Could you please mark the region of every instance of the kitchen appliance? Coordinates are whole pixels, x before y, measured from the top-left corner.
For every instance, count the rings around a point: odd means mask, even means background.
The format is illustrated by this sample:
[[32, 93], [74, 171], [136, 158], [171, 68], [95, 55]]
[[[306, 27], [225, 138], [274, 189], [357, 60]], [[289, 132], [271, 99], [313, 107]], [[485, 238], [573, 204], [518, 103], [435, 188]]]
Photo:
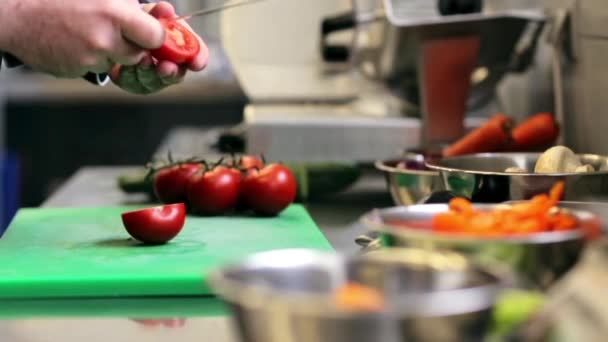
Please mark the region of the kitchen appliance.
[[556, 112], [560, 113], [564, 122], [565, 144], [579, 153], [608, 154], [608, 143], [606, 132], [608, 128], [608, 116], [604, 114], [608, 104], [608, 98], [602, 92], [608, 85], [608, 64], [605, 57], [608, 53], [608, 8], [603, 0], [571, 0], [552, 10], [552, 29], [548, 41], [552, 48], [553, 55], [553, 75], [555, 83], [555, 102]]
[[207, 277], [210, 271], [224, 263], [245, 257], [249, 254], [284, 248], [308, 248], [329, 251], [331, 246], [302, 206], [294, 205], [275, 218], [235, 217], [203, 217], [189, 216], [181, 233], [167, 244], [158, 246], [144, 246], [131, 239], [123, 227], [120, 214], [137, 208], [132, 206], [76, 208], [41, 208], [21, 209], [0, 241], [0, 299], [36, 299], [126, 297], [192, 296], [211, 295]]
[[[263, 152], [272, 159], [346, 159], [372, 162], [378, 159], [394, 157], [396, 151], [425, 144], [434, 145], [452, 141], [474, 125], [465, 126], [465, 114], [477, 114], [482, 117], [496, 110], [494, 99], [497, 84], [507, 72], [525, 70], [532, 58], [544, 17], [539, 7], [530, 6], [529, 1], [474, 1], [475, 7], [453, 6], [467, 1], [418, 1], [414, 0], [356, 1], [325, 1], [269, 0], [262, 4], [222, 13], [222, 36], [225, 48], [240, 81], [251, 102], [246, 109], [247, 145], [251, 153]], [[268, 17], [268, 13], [281, 13], [266, 23], [257, 18]], [[368, 131], [361, 140], [352, 137], [362, 134], [356, 128]], [[310, 150], [294, 142], [312, 143]], [[332, 150], [329, 146], [342, 146], [346, 148]], [[318, 133], [319, 127], [326, 127], [322, 135]], [[391, 132], [385, 126], [391, 126], [396, 133]], [[241, 36], [236, 32], [249, 32]]]
[[265, 1], [263, 0], [234, 0], [226, 2], [222, 5], [214, 7], [204, 8], [190, 12], [186, 14], [183, 14], [173, 19], [174, 20], [188, 20], [192, 18], [197, 17], [218, 13], [225, 10], [232, 8], [253, 4], [260, 1]]

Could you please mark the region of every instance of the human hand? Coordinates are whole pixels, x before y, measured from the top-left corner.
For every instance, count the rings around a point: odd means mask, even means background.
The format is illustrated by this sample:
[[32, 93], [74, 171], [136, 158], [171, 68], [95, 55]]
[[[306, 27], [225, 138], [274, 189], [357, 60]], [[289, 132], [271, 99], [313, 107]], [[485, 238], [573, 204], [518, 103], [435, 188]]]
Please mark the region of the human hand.
[[[198, 55], [188, 65], [178, 65], [169, 61], [157, 61], [148, 54], [136, 65], [127, 66], [123, 65], [116, 65], [111, 71], [110, 76], [113, 82], [122, 89], [135, 94], [150, 94], [161, 90], [167, 87], [181, 82], [184, 78], [187, 70], [196, 71], [200, 71], [204, 69], [208, 62], [209, 53], [208, 48], [201, 38], [197, 36], [201, 47]], [[158, 4], [144, 5], [144, 10], [149, 12], [154, 18], [173, 18], [177, 15], [172, 5], [167, 2], [159, 2]], [[185, 22], [181, 21], [180, 23], [189, 28], [191, 27]]]
[[4, 0], [0, 12], [0, 21], [2, 25], [0, 32], [0, 49], [10, 53], [19, 59], [30, 68], [60, 77], [80, 77], [88, 72], [97, 73], [108, 72], [115, 64], [132, 65], [140, 63], [145, 56], [147, 50], [155, 49], [161, 46], [165, 37], [165, 32], [161, 24], [149, 14], [142, 10], [137, 0]]

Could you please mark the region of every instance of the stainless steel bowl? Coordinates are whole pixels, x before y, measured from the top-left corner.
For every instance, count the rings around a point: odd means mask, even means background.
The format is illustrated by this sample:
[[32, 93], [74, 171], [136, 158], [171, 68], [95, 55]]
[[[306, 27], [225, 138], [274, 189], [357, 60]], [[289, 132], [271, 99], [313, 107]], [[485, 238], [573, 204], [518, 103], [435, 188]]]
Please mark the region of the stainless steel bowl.
[[[424, 154], [414, 153], [407, 153], [402, 157], [384, 161], [377, 161], [374, 166], [384, 173], [387, 185], [394, 202], [398, 205], [411, 205], [416, 204], [429, 196], [433, 193], [444, 189], [439, 172], [432, 170], [428, 170], [425, 165], [426, 160]], [[400, 163], [406, 164], [403, 167], [399, 166]]]
[[[457, 195], [466, 197], [477, 203], [497, 203], [514, 200], [525, 200], [541, 193], [547, 193], [556, 182], [562, 180], [566, 182], [565, 201], [598, 201], [608, 199], [608, 158], [604, 156], [586, 154], [580, 155], [584, 162], [592, 165], [601, 171], [590, 173], [576, 173], [542, 174], [533, 173], [534, 167], [541, 154], [535, 153], [489, 153], [447, 158], [429, 162], [426, 165], [431, 169], [439, 172], [442, 183], [447, 190]], [[529, 173], [509, 173], [503, 172], [510, 167], [521, 167]]]
[[[300, 342], [419, 341], [481, 341], [487, 331], [492, 309], [500, 288], [500, 279], [468, 262], [462, 255], [450, 252], [442, 253], [413, 249], [389, 249], [362, 255], [347, 257], [336, 254], [309, 250], [279, 250], [253, 255], [242, 263], [225, 267], [213, 273], [211, 283], [217, 294], [229, 304], [241, 340], [251, 342]], [[385, 296], [386, 308], [381, 312], [357, 312], [341, 310], [334, 304], [333, 296], [339, 287], [353, 281], [376, 289]]]
[[[546, 289], [573, 267], [577, 262], [588, 240], [587, 230], [601, 230], [602, 222], [596, 215], [586, 211], [571, 211], [580, 221], [580, 228], [572, 231], [538, 233], [529, 236], [496, 238], [478, 237], [441, 233], [432, 230], [431, 221], [436, 214], [450, 210], [447, 204], [425, 204], [406, 207], [398, 207], [374, 210], [362, 217], [361, 221], [369, 229], [380, 233], [383, 248], [423, 248], [433, 251], [453, 251], [463, 254], [486, 267], [490, 267], [502, 277], [513, 282], [512, 286]], [[496, 205], [481, 204], [475, 206], [482, 210], [493, 209]]]

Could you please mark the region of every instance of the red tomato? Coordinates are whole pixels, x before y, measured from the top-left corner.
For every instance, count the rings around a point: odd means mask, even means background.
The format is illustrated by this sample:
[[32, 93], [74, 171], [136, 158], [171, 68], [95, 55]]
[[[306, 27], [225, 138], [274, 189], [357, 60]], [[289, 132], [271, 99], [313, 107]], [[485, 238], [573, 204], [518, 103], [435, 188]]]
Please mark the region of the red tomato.
[[241, 179], [241, 175], [238, 170], [222, 166], [218, 166], [212, 170], [195, 174], [191, 178], [187, 190], [189, 203], [192, 210], [197, 213], [207, 215], [218, 215], [223, 214], [235, 208], [239, 197]]
[[259, 171], [255, 170], [249, 170], [243, 181], [241, 194], [245, 205], [256, 213], [262, 215], [274, 216], [280, 213], [294, 201], [297, 193], [297, 184], [295, 176], [289, 168], [281, 164], [270, 164]]
[[258, 157], [249, 155], [246, 155], [241, 158], [240, 165], [240, 167], [246, 169], [262, 169], [264, 166], [264, 162], [259, 158]]
[[187, 201], [187, 188], [188, 182], [191, 176], [204, 167], [200, 164], [181, 164], [165, 169], [160, 170], [156, 175], [154, 181], [154, 190], [157, 197], [161, 202], [167, 204], [185, 202]]
[[179, 64], [187, 63], [194, 59], [200, 51], [200, 44], [198, 39], [194, 33], [185, 26], [174, 20], [166, 19], [159, 19], [160, 23], [164, 26], [166, 33], [165, 41], [161, 47], [155, 50], [151, 51], [152, 56], [158, 60], [167, 60]]
[[178, 203], [133, 211], [122, 214], [122, 218], [123, 224], [127, 231], [134, 239], [147, 244], [162, 244], [169, 241], [179, 234], [185, 224], [186, 214], [186, 207], [184, 203]]

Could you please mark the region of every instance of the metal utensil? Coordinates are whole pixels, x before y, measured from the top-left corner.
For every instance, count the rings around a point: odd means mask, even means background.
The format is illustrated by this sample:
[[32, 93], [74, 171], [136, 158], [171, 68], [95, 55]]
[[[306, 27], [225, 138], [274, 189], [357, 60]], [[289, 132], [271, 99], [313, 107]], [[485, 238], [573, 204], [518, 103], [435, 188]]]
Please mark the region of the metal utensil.
[[223, 11], [230, 8], [238, 7], [251, 4], [265, 0], [236, 0], [234, 1], [230, 1], [220, 6], [202, 9], [190, 13], [173, 19], [176, 20], [188, 20], [192, 18], [211, 14]]
[[[433, 162], [428, 162], [427, 166], [431, 169], [439, 172], [444, 186], [447, 190], [470, 199], [477, 203], [497, 203], [514, 200], [526, 200], [537, 194], [546, 193], [561, 179], [566, 182], [564, 201], [605, 201], [608, 197], [608, 157], [599, 155], [587, 154], [579, 155], [583, 163], [592, 165], [595, 169], [601, 171], [586, 173], [576, 173], [542, 174], [532, 172], [540, 154], [536, 153], [487, 153], [456, 157], [446, 158]], [[528, 173], [508, 173], [504, 171], [510, 167], [518, 167], [528, 171]]]
[[[527, 236], [495, 238], [445, 234], [432, 231], [430, 224], [426, 227], [420, 227], [422, 222], [430, 222], [435, 215], [450, 210], [447, 204], [426, 204], [406, 207], [397, 207], [375, 210], [364, 215], [361, 219], [362, 224], [369, 229], [380, 233], [384, 248], [425, 248], [432, 251], [452, 251], [461, 253], [475, 261], [493, 269], [503, 277], [512, 281], [518, 286], [545, 289], [549, 287], [576, 264], [586, 244], [587, 239], [586, 231], [601, 227], [601, 220], [593, 213], [575, 210], [571, 211], [580, 221], [580, 229], [569, 231], [540, 233]], [[481, 204], [475, 206], [481, 210], [490, 210], [498, 205]]]
[[[217, 294], [226, 300], [231, 308], [241, 340], [252, 342], [343, 342], [383, 341], [387, 342], [416, 341], [481, 341], [487, 331], [495, 299], [501, 287], [499, 278], [470, 263], [461, 254], [432, 252], [415, 249], [384, 250], [363, 255], [350, 257], [320, 251], [295, 249], [265, 252], [251, 256], [241, 263], [224, 267], [212, 275], [211, 283]], [[351, 281], [379, 290], [386, 298], [387, 310], [378, 313], [359, 312], [340, 309], [334, 303], [333, 297], [337, 289]]]

